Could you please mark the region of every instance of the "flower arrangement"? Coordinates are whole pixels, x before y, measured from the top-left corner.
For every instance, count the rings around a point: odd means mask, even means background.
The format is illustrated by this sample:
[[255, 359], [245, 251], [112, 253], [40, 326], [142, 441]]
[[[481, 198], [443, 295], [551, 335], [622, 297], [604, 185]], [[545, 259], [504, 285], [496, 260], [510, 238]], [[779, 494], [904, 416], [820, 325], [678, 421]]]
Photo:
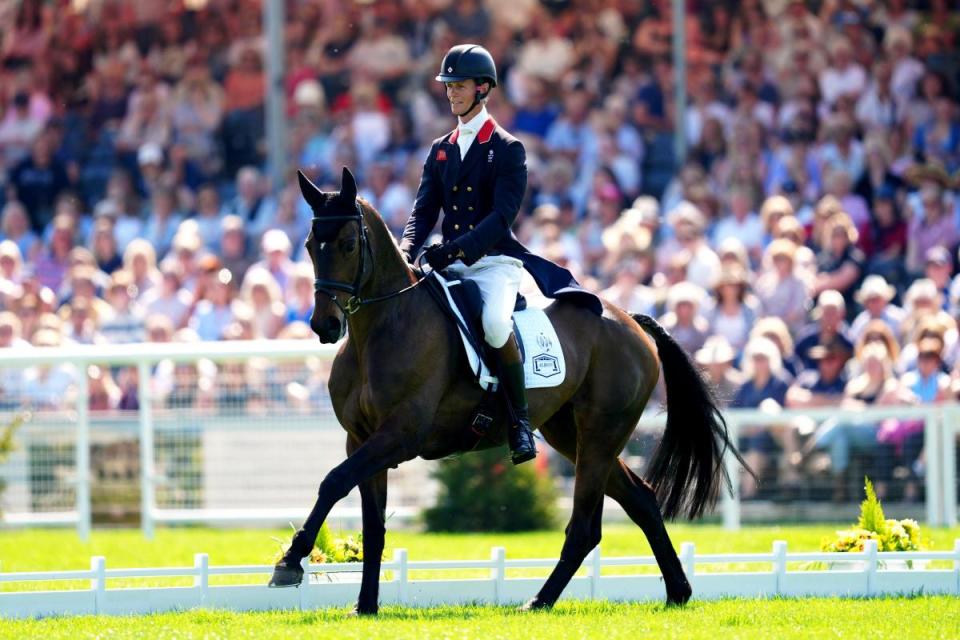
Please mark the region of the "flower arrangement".
[[[310, 564], [363, 562], [363, 538], [362, 533], [356, 536], [350, 535], [334, 538], [327, 524], [324, 524], [321, 528], [314, 547], [310, 554]], [[277, 540], [280, 545], [280, 553], [275, 557], [275, 561], [280, 561], [290, 544]]]
[[865, 479], [865, 488], [866, 498], [861, 504], [861, 515], [856, 525], [853, 529], [838, 531], [835, 539], [825, 538], [821, 544], [822, 551], [837, 552], [862, 552], [867, 540], [877, 540], [878, 551], [908, 551], [925, 549], [927, 545], [921, 538], [920, 525], [914, 519], [886, 519], [880, 502], [869, 479]]

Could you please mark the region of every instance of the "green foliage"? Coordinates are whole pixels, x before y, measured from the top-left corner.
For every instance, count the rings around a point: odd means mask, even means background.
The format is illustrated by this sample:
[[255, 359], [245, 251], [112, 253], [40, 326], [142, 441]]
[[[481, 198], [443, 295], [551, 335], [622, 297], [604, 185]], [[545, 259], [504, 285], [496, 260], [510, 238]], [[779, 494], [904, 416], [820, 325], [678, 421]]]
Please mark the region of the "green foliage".
[[865, 477], [865, 490], [866, 498], [861, 504], [861, 513], [857, 524], [858, 528], [868, 531], [874, 532], [882, 537], [887, 531], [886, 521], [881, 504], [877, 497], [871, 481]]
[[502, 449], [490, 449], [473, 453], [441, 462], [434, 474], [441, 487], [436, 506], [426, 510], [424, 516], [427, 529], [431, 531], [455, 531], [476, 532], [491, 531], [508, 532], [546, 529], [554, 526], [556, 521], [556, 490], [551, 479], [538, 474], [533, 464], [513, 466], [506, 460]]
[[909, 519], [898, 520], [894, 519], [886, 519], [880, 502], [869, 479], [865, 477], [865, 490], [866, 498], [861, 504], [861, 513], [855, 529], [838, 531], [835, 539], [824, 538], [821, 545], [821, 550], [833, 552], [856, 552], [863, 551], [866, 540], [877, 540], [878, 551], [908, 551], [925, 549], [927, 545], [921, 538], [920, 526], [915, 520]]
[[[14, 440], [14, 435], [18, 428], [25, 422], [26, 418], [23, 414], [16, 414], [3, 428], [2, 433], [0, 433], [0, 464], [4, 463], [16, 447]], [[0, 496], [1, 498], [6, 484], [4, 480], [0, 477]], [[2, 509], [0, 509], [0, 518], [2, 518]]]

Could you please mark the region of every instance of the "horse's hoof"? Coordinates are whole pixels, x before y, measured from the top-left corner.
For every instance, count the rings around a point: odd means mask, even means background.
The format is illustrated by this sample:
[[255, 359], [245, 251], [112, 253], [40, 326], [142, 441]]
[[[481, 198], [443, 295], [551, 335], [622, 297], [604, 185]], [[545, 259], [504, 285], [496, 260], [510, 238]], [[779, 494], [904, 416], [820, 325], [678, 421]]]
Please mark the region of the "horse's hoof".
[[678, 588], [673, 590], [668, 590], [667, 599], [667, 606], [683, 606], [689, 601], [692, 595], [692, 589], [689, 584], [685, 584]]
[[274, 572], [268, 584], [272, 588], [297, 587], [301, 584], [303, 577], [303, 569], [298, 565], [292, 567], [286, 566], [285, 562], [280, 562], [275, 567]]
[[376, 616], [378, 613], [378, 606], [369, 607], [367, 606], [362, 606], [358, 604], [348, 615], [348, 617], [359, 617]]
[[534, 597], [519, 608], [519, 611], [525, 612], [541, 610], [550, 608], [552, 605], [543, 601], [539, 600], [538, 598]]

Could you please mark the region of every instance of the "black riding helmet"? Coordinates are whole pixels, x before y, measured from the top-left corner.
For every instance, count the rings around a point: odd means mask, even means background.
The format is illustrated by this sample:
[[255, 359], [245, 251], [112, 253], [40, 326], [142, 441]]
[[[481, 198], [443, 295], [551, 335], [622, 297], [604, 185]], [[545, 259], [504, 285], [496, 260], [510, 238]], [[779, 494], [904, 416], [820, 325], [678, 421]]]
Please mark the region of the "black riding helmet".
[[[472, 44], [461, 44], [450, 49], [444, 57], [438, 74], [435, 79], [441, 82], [453, 82], [471, 79], [480, 84], [488, 82], [493, 89], [497, 84], [497, 72], [495, 63], [491, 54], [483, 46]], [[480, 100], [486, 98], [487, 94], [478, 90], [472, 107]]]

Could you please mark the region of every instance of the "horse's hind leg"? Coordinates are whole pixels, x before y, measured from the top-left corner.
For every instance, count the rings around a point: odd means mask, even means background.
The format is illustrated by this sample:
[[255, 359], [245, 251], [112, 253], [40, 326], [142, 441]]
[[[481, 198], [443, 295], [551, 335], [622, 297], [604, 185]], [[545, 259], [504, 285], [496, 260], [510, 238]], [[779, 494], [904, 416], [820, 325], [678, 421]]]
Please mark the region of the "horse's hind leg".
[[609, 438], [598, 432], [601, 427], [597, 418], [587, 417], [583, 420], [578, 416], [576, 421], [578, 426], [575, 482], [572, 514], [566, 529], [566, 537], [557, 565], [537, 595], [525, 605], [526, 610], [553, 606], [556, 601], [582, 563], [587, 554], [600, 542], [601, 532], [602, 500], [607, 479], [616, 456]]
[[642, 530], [647, 538], [664, 578], [668, 603], [683, 604], [691, 597], [692, 590], [668, 535], [654, 492], [650, 486], [631, 471], [622, 461], [619, 461], [607, 479], [606, 493], [620, 504], [629, 516]]

